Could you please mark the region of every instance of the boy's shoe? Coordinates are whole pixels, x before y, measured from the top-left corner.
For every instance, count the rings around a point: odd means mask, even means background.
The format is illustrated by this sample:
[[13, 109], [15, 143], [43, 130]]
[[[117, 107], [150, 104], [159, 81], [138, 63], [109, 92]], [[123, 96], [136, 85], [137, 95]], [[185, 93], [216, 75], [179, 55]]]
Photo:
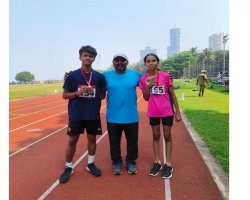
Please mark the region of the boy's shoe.
[[91, 163], [87, 165], [86, 170], [89, 171], [92, 175], [96, 176], [96, 177], [101, 175], [101, 170], [96, 167], [94, 163]]
[[122, 173], [122, 163], [120, 162], [115, 162], [117, 163], [113, 163], [112, 166], [112, 171], [114, 175], [121, 175]]
[[126, 162], [127, 172], [132, 175], [135, 174], [137, 174], [138, 171], [137, 170], [136, 164], [134, 164]]
[[151, 168], [149, 174], [152, 176], [157, 176], [159, 172], [162, 168], [161, 164], [157, 163], [154, 163], [153, 167]]
[[65, 167], [65, 169], [63, 173], [61, 175], [59, 179], [60, 184], [61, 183], [65, 183], [69, 180], [70, 176], [73, 172], [73, 169], [69, 167]]
[[164, 165], [162, 174], [162, 178], [165, 178], [163, 179], [167, 178], [171, 178], [172, 176], [173, 169], [172, 166], [169, 166], [165, 164]]

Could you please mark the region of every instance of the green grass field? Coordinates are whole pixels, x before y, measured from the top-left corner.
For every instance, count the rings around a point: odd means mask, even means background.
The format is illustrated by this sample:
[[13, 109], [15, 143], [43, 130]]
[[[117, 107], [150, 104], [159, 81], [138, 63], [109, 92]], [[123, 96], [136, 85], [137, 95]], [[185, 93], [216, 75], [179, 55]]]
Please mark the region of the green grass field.
[[10, 100], [15, 99], [20, 99], [29, 97], [45, 95], [58, 93], [62, 93], [63, 89], [62, 91], [63, 82], [58, 82], [60, 83], [49, 83], [25, 84], [9, 85], [9, 98]]
[[[208, 89], [208, 86], [205, 90], [204, 97], [198, 97], [198, 92], [192, 91], [195, 87], [195, 81], [191, 79], [191, 83], [184, 83], [184, 80], [174, 80], [174, 86], [178, 85], [182, 88], [175, 91], [180, 107], [187, 117], [191, 122], [195, 128], [207, 145], [210, 151], [220, 162], [225, 172], [229, 173], [229, 93], [227, 89], [223, 87], [214, 86], [214, 89]], [[184, 100], [180, 100], [182, 96], [184, 96]]]

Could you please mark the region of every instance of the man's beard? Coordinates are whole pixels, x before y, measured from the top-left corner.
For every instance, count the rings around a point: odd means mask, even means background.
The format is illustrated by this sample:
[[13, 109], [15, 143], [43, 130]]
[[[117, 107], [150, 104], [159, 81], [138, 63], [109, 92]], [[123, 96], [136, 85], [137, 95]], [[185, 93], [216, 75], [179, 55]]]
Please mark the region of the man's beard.
[[125, 71], [127, 66], [123, 64], [117, 64], [119, 65], [115, 65], [115, 69], [119, 72], [124, 72]]

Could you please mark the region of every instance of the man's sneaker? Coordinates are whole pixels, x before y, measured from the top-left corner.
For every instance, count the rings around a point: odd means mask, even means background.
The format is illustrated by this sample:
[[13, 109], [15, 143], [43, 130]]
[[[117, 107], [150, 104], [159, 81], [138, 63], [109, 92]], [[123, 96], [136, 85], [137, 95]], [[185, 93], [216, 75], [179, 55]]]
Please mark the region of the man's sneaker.
[[59, 179], [60, 184], [61, 183], [65, 183], [69, 180], [70, 176], [73, 172], [73, 169], [69, 167], [65, 167], [65, 169], [63, 173], [61, 175]]
[[157, 176], [159, 172], [162, 168], [161, 164], [157, 163], [154, 163], [153, 167], [150, 169], [150, 173], [148, 173], [152, 176]]
[[112, 167], [112, 171], [114, 175], [121, 175], [122, 173], [122, 163], [120, 162], [115, 162], [117, 163], [113, 163]]
[[86, 170], [89, 171], [92, 175], [96, 176], [96, 177], [101, 175], [101, 170], [96, 167], [94, 163], [91, 163], [87, 165]]
[[165, 164], [164, 165], [162, 174], [162, 178], [165, 178], [163, 179], [167, 178], [171, 178], [172, 176], [173, 169], [172, 166], [169, 166]]
[[130, 163], [126, 163], [127, 171], [129, 174], [137, 174], [137, 168], [135, 164]]

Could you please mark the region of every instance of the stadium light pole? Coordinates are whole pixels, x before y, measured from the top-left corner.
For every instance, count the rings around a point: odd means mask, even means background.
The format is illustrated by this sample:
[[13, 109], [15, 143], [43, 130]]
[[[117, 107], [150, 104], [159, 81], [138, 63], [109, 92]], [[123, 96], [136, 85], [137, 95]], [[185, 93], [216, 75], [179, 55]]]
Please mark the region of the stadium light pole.
[[223, 37], [223, 49], [224, 53], [223, 62], [223, 73], [225, 77], [225, 49], [226, 43], [228, 40], [228, 34], [224, 36]]

